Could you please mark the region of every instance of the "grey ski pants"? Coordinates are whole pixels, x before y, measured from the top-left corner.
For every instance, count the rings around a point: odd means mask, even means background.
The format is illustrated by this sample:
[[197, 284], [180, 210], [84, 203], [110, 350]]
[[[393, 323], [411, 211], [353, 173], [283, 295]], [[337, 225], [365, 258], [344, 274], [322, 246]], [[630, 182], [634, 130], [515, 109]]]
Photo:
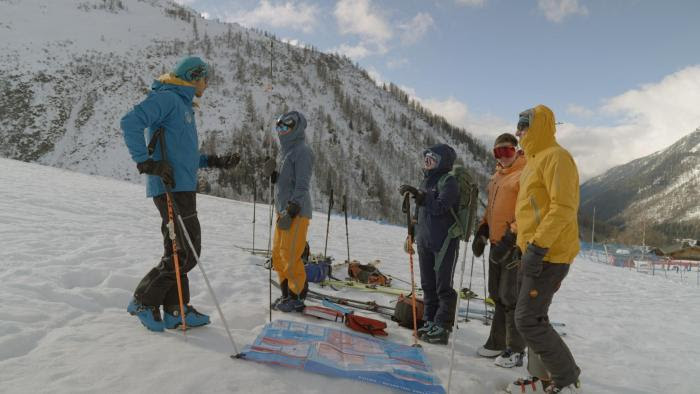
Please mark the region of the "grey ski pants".
[[[529, 348], [529, 363], [533, 363], [532, 368], [528, 364], [528, 371], [535, 376], [542, 378], [548, 378], [542, 375], [542, 369], [548, 371], [551, 378], [558, 386], [565, 386], [577, 382], [580, 371], [569, 349], [560, 336], [549, 323], [548, 310], [554, 295], [569, 271], [569, 264], [558, 264], [543, 262], [542, 272], [536, 277], [525, 275], [524, 267], [520, 266], [518, 278], [520, 282], [520, 289], [515, 314], [515, 320], [517, 328]], [[533, 352], [539, 357], [531, 357]], [[541, 366], [536, 364], [541, 360]]]

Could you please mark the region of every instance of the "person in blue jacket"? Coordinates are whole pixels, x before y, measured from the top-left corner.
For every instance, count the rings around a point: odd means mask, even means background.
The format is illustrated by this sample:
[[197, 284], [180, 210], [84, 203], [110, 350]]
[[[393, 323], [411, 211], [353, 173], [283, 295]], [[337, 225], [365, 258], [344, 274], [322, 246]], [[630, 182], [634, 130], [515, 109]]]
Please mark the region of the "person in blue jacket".
[[[240, 156], [236, 153], [221, 156], [200, 154], [193, 101], [194, 97], [201, 97], [208, 85], [210, 66], [198, 57], [190, 56], [181, 60], [171, 72], [162, 76], [152, 84], [152, 90], [142, 102], [138, 104], [121, 119], [121, 127], [128, 150], [140, 173], [147, 174], [147, 197], [152, 197], [162, 219], [161, 230], [164, 241], [164, 253], [159, 263], [149, 271], [136, 287], [133, 298], [126, 308], [129, 313], [138, 317], [144, 326], [153, 331], [162, 331], [166, 328], [175, 328], [181, 324], [179, 301], [171, 240], [169, 236], [166, 185], [171, 189], [174, 203], [182, 217], [197, 254], [201, 252], [201, 234], [196, 208], [197, 172], [200, 167], [232, 168], [239, 162]], [[182, 227], [176, 222], [179, 261], [186, 325], [192, 328], [210, 323], [209, 316], [199, 312], [189, 305], [190, 294], [187, 274], [196, 264], [196, 258], [186, 241]], [[167, 160], [163, 160], [161, 141], [153, 136], [159, 128], [164, 134]], [[148, 129], [148, 139], [144, 139], [144, 129]], [[162, 304], [164, 312], [164, 317], [159, 313]], [[148, 147], [154, 148], [151, 155]]]
[[[453, 277], [459, 250], [459, 238], [451, 239], [441, 261], [438, 257], [442, 247], [448, 236], [448, 230], [456, 221], [451, 211], [457, 212], [459, 207], [459, 186], [455, 177], [447, 175], [452, 169], [456, 156], [454, 149], [447, 144], [439, 144], [430, 147], [423, 152], [424, 166], [424, 179], [419, 188], [403, 184], [398, 191], [403, 195], [408, 192], [414, 197], [417, 208], [416, 241], [418, 251], [422, 290], [424, 295], [424, 310], [423, 319], [426, 323], [418, 331], [419, 339], [430, 343], [447, 344], [454, 323], [457, 294], [453, 287]], [[407, 252], [412, 253], [412, 245], [406, 245]]]

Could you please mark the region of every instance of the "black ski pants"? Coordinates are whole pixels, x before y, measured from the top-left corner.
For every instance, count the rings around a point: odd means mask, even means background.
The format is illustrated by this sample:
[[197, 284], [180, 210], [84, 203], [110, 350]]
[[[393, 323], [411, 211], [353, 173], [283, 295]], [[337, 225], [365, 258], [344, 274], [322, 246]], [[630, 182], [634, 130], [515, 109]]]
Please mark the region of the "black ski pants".
[[[168, 225], [168, 212], [166, 194], [152, 198], [162, 218], [161, 230], [163, 238], [164, 253], [159, 263], [147, 273], [136, 288], [134, 295], [137, 301], [145, 305], [154, 306], [164, 305], [165, 309], [168, 310], [179, 307], [179, 302], [173, 255], [172, 241], [169, 236]], [[191, 192], [172, 192], [174, 203], [178, 209], [198, 256], [201, 251], [201, 232], [196, 209], [196, 192]], [[184, 303], [188, 305], [190, 298], [187, 273], [196, 265], [196, 259], [187, 242], [179, 222], [176, 216], [174, 218], [177, 238], [180, 273]]]
[[[570, 268], [570, 264], [561, 264], [551, 263], [544, 261], [542, 265], [542, 270], [539, 276], [533, 277], [525, 274], [525, 268], [521, 266], [518, 273], [520, 284], [520, 289], [515, 314], [517, 328], [527, 344], [529, 351], [539, 356], [537, 361], [534, 357], [529, 357], [529, 364], [540, 360], [544, 367], [549, 373], [556, 384], [562, 387], [577, 382], [580, 371], [569, 349], [560, 336], [549, 323], [548, 311], [555, 293], [560, 287]], [[532, 372], [538, 368], [528, 365], [528, 370]]]
[[419, 264], [424, 301], [424, 311], [423, 320], [428, 321], [432, 321], [447, 329], [451, 329], [454, 324], [455, 316], [455, 310], [457, 302], [457, 293], [453, 288], [453, 278], [456, 264], [459, 252], [459, 239], [455, 238], [449, 244], [448, 249], [438, 270], [435, 270], [435, 264], [438, 253], [428, 248], [418, 247]]
[[488, 292], [495, 304], [495, 312], [488, 339], [484, 347], [490, 350], [503, 350], [508, 348], [516, 352], [523, 352], [525, 347], [524, 340], [516, 328], [514, 315], [518, 296], [518, 280], [519, 252], [515, 251], [502, 261], [495, 261], [489, 257]]

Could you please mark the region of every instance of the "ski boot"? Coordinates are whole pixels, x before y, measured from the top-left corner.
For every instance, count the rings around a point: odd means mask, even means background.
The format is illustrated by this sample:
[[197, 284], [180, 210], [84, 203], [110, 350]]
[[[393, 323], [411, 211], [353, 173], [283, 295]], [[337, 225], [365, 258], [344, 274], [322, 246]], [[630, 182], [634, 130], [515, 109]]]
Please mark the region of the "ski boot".
[[303, 300], [296, 296], [290, 296], [282, 301], [276, 305], [276, 310], [287, 313], [290, 312], [302, 312], [305, 307]]
[[148, 306], [142, 304], [134, 298], [132, 298], [127, 307], [127, 312], [132, 315], [137, 316], [144, 326], [151, 331], [160, 332], [164, 331], [164, 324], [161, 318], [159, 306]]
[[[185, 312], [185, 321], [187, 328], [204, 326], [210, 323], [210, 317], [197, 311], [195, 308], [190, 305], [186, 305], [184, 308]], [[164, 326], [169, 329], [174, 329], [182, 324], [182, 318], [181, 320], [179, 305], [169, 306], [164, 307]]]
[[509, 368], [518, 367], [523, 366], [524, 352], [514, 352], [510, 349], [507, 349], [503, 352], [495, 359], [494, 364], [504, 368]]
[[289, 293], [288, 282], [285, 278], [280, 284], [281, 296], [276, 299], [272, 302], [271, 307], [272, 309], [276, 310], [278, 305], [283, 302], [287, 300], [289, 297]]
[[429, 321], [425, 321], [423, 326], [417, 329], [417, 336], [419, 339], [426, 333], [430, 331], [435, 324], [434, 322]]
[[431, 329], [431, 330], [423, 334], [419, 339], [426, 342], [433, 344], [439, 344], [446, 345], [448, 342], [450, 331], [438, 324], [434, 324]]

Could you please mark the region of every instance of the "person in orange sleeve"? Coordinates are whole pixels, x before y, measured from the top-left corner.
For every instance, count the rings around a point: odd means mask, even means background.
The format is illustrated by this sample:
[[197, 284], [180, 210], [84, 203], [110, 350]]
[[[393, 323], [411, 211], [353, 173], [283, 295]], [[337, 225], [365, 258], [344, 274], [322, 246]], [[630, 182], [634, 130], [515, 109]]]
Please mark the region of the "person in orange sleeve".
[[517, 227], [515, 223], [515, 204], [519, 188], [519, 179], [526, 162], [522, 152], [517, 150], [518, 141], [516, 137], [508, 132], [497, 136], [494, 145], [493, 152], [498, 164], [495, 172], [488, 185], [488, 204], [472, 245], [472, 251], [477, 257], [482, 255], [487, 242], [490, 242], [488, 291], [495, 304], [495, 312], [488, 341], [478, 349], [478, 355], [485, 357], [496, 357], [495, 364], [507, 368], [522, 366], [525, 343], [515, 327], [514, 314], [518, 294], [517, 283], [517, 271], [519, 254], [515, 245]]

